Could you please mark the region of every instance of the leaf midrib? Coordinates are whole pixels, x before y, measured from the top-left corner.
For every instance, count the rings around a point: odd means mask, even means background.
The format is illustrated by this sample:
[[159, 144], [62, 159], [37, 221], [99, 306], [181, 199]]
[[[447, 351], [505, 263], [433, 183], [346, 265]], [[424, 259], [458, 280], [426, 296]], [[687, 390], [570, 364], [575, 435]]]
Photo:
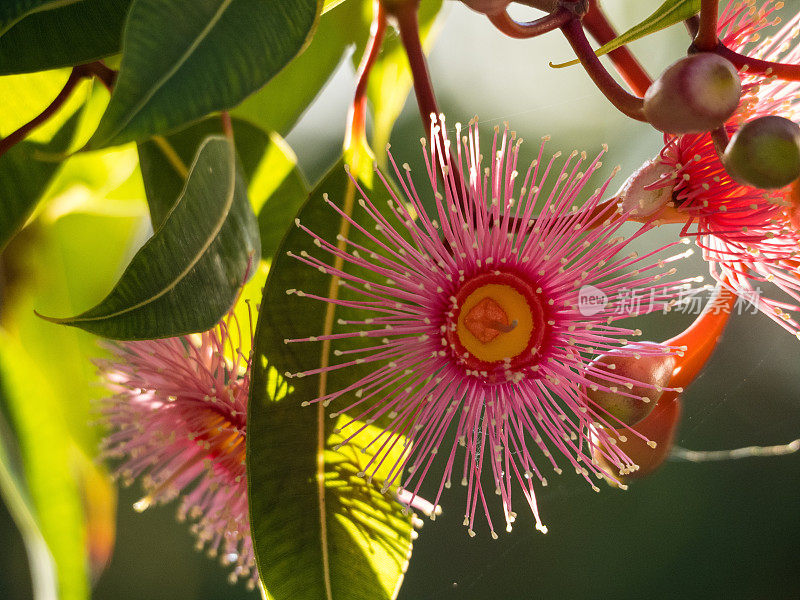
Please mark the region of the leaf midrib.
[[[320, 518], [320, 540], [322, 556], [323, 578], [326, 596], [326, 600], [333, 600], [330, 572], [330, 560], [328, 548], [327, 514], [325, 492], [325, 412], [323, 402], [317, 402], [317, 470], [316, 477]], [[326, 369], [330, 363], [331, 344], [329, 339], [325, 339], [322, 344], [320, 365], [323, 370], [320, 374], [317, 397], [324, 397], [327, 392], [327, 373]], [[342, 210], [348, 217], [352, 214], [355, 195], [355, 186], [352, 180], [348, 180]], [[323, 329], [323, 335], [328, 337], [332, 332], [336, 305], [331, 301], [326, 307]], [[345, 239], [349, 232], [349, 222], [342, 217], [340, 223], [337, 247], [342, 252], [346, 247]], [[339, 276], [331, 276], [328, 292], [328, 297], [335, 300], [338, 296], [339, 284]], [[333, 268], [338, 271], [342, 270], [345, 261], [341, 256], [337, 256], [334, 261]]]
[[[224, 13], [234, 0], [223, 0], [223, 1], [216, 13], [175, 64], [160, 78], [156, 82], [147, 92], [137, 104], [128, 112], [126, 117], [121, 120], [118, 126], [110, 135], [106, 136], [106, 140], [112, 140], [131, 122], [136, 115], [140, 113], [153, 97], [175, 74], [187, 61], [200, 44], [202, 43], [219, 21]], [[122, 46], [126, 46], [127, 38]]]
[[[175, 277], [171, 283], [156, 294], [133, 305], [115, 312], [91, 317], [79, 317], [67, 319], [70, 323], [98, 321], [119, 316], [134, 311], [155, 301], [174, 289], [189, 273], [203, 257], [210, 246], [217, 238], [217, 236], [224, 225], [230, 212], [235, 195], [236, 174], [235, 161], [235, 155], [232, 144], [228, 141], [230, 177], [229, 191], [219, 220], [205, 242], [184, 270]], [[216, 138], [212, 138], [205, 141], [198, 152], [197, 159], [192, 167], [193, 171], [205, 147]], [[171, 214], [180, 201], [179, 199], [165, 219], [159, 231], [163, 230]]]

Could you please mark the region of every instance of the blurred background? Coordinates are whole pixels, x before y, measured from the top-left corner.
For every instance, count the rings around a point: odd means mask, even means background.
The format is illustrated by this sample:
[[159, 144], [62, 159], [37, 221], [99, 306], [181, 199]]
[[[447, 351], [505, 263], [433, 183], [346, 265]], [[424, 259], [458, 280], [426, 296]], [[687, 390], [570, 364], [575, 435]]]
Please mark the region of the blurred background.
[[[703, 463], [668, 461], [656, 474], [632, 484], [626, 493], [603, 485], [597, 495], [581, 479], [568, 473], [536, 491], [548, 535], [535, 532], [533, 517], [522, 509], [513, 532], [493, 541], [483, 530], [472, 540], [461, 525], [464, 489], [455, 487], [443, 498], [443, 516], [421, 529], [399, 598], [405, 600], [579, 598], [800, 598], [800, 455]], [[520, 164], [532, 160], [542, 135], [551, 135], [550, 150], [585, 149], [592, 157], [606, 142], [610, 148], [596, 186], [619, 164], [623, 172], [609, 189], [614, 192], [626, 176], [661, 148], [661, 135], [618, 114], [592, 85], [580, 67], [553, 69], [547, 65], [571, 59], [569, 47], [556, 32], [527, 42], [505, 38], [482, 16], [448, 0], [437, 24], [440, 30], [430, 58], [430, 68], [441, 106], [451, 125], [478, 115], [487, 135], [506, 121], [525, 139]], [[735, 315], [708, 367], [684, 395], [684, 414], [675, 444], [695, 451], [786, 443], [800, 436], [800, 343], [762, 315]], [[117, 541], [110, 563], [95, 586], [94, 597], [101, 600], [258, 598], [242, 584], [228, 585], [228, 570], [195, 551], [188, 527], [175, 521], [176, 504], [152, 508], [138, 515], [130, 507], [142, 494], [136, 485], [120, 491], [117, 521]], [[345, 60], [321, 95], [287, 138], [309, 182], [317, 180], [340, 154], [345, 116], [355, 82], [351, 60]], [[25, 553], [19, 535], [5, 508], [0, 505], [0, 600], [20, 600], [32, 597]], [[680, 25], [632, 45], [652, 76], [683, 53], [690, 40]], [[392, 134], [392, 153], [424, 178], [419, 142], [423, 132], [412, 94]], [[106, 258], [113, 273], [147, 233], [143, 193], [138, 202], [118, 205], [126, 214], [115, 234], [131, 240], [127, 253]], [[605, 0], [604, 6], [620, 31], [642, 20], [658, 3]], [[653, 340], [667, 339], [687, 326], [692, 316], [675, 313], [644, 318], [638, 325]], [[134, 198], [142, 192], [134, 162], [125, 173], [125, 153], [115, 162], [119, 184], [110, 198]], [[75, 231], [105, 230], [107, 223], [67, 222], [61, 224], [64, 241]], [[681, 262], [680, 273], [689, 277], [707, 272], [698, 256]], [[654, 232], [644, 243], [651, 245], [675, 237], [675, 229]], [[56, 257], [75, 256], [67, 241], [53, 249]], [[782, 14], [798, 9], [798, 2], [790, 2]], [[520, 7], [515, 16], [533, 15]]]

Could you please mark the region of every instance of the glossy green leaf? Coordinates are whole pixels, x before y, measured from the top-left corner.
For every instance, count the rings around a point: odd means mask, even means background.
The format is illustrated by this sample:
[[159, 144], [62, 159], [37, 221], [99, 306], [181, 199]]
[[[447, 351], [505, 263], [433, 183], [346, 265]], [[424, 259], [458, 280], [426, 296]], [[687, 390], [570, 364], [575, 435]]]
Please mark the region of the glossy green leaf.
[[25, 16], [34, 13], [49, 10], [74, 3], [81, 0], [6, 0], [0, 7], [0, 36], [15, 23]]
[[78, 487], [72, 473], [74, 447], [64, 425], [59, 406], [46, 378], [40, 373], [34, 360], [29, 357], [20, 343], [4, 330], [0, 329], [0, 396], [19, 444], [20, 457], [23, 465], [25, 485], [30, 495], [30, 504], [37, 529], [41, 532], [57, 569], [58, 597], [63, 600], [85, 600], [89, 593], [84, 547], [83, 511]]
[[311, 43], [265, 86], [232, 111], [233, 115], [251, 121], [267, 131], [275, 131], [281, 135], [286, 135], [328, 81], [350, 45], [368, 34], [368, 26], [361, 17], [363, 2], [351, 0], [322, 15]]
[[148, 339], [176, 336], [212, 328], [230, 307], [243, 281], [249, 265], [258, 263], [258, 230], [232, 144], [224, 137], [209, 137], [200, 148], [190, 171], [185, 188], [162, 225], [133, 258], [113, 290], [95, 307], [73, 318], [51, 320], [115, 339]]
[[123, 25], [131, 0], [82, 0], [70, 4], [26, 16], [0, 36], [0, 75], [32, 72], [86, 63], [119, 52], [121, 47]]
[[[233, 125], [236, 148], [248, 185], [248, 193], [253, 210], [258, 216], [261, 241], [261, 258], [270, 261], [279, 243], [308, 194], [307, 186], [296, 165], [296, 159], [285, 141], [276, 134], [269, 134], [246, 121], [234, 119]], [[153, 225], [157, 228], [181, 191], [185, 180], [182, 174], [206, 135], [222, 132], [219, 118], [211, 117], [164, 138], [147, 141], [138, 146], [143, 178]]]
[[261, 0], [211, 0], [203, 3], [192, 0], [134, 0], [125, 27], [122, 65], [108, 108], [89, 145], [94, 148], [146, 139], [152, 135], [166, 132], [214, 111], [232, 108], [267, 82], [300, 51], [310, 35], [321, 5], [321, 0], [273, 0], [267, 5]]
[[[681, 22], [698, 13], [700, 9], [701, 0], [666, 0], [663, 4], [644, 20], [623, 33], [619, 36], [596, 50], [595, 55], [601, 56], [619, 47]], [[579, 60], [575, 59], [564, 63], [550, 65], [555, 68], [560, 68], [579, 64]]]
[[[359, 451], [379, 433], [375, 426], [369, 426], [349, 444], [333, 450], [344, 439], [333, 431], [338, 424], [327, 416], [321, 405], [300, 406], [320, 394], [320, 384], [336, 390], [357, 377], [356, 370], [333, 370], [323, 385], [317, 376], [291, 379], [291, 388], [280, 374], [319, 367], [323, 348], [321, 344], [284, 344], [284, 338], [306, 337], [323, 331], [326, 309], [324, 304], [286, 295], [284, 289], [294, 288], [326, 296], [331, 282], [329, 277], [285, 255], [287, 250], [319, 252], [308, 235], [293, 227], [286, 236], [273, 264], [263, 296], [256, 335], [248, 418], [247, 455], [251, 528], [260, 575], [269, 596], [275, 599], [320, 599], [376, 600], [395, 598], [409, 556], [412, 533], [411, 520], [390, 496], [381, 496], [379, 489], [393, 459], [386, 460], [371, 482], [356, 476], [371, 457]], [[354, 189], [339, 162], [313, 193], [298, 215], [304, 224], [329, 239], [335, 239], [342, 222], [321, 198], [323, 191], [341, 205], [354, 199]], [[378, 201], [386, 195], [376, 190]]]
[[[183, 189], [188, 173], [188, 167], [203, 141], [210, 135], [223, 135], [222, 124], [220, 117], [210, 117], [165, 137], [158, 137], [139, 144], [138, 149], [141, 170], [154, 230], [159, 227]], [[245, 180], [250, 180], [261, 158], [270, 142], [268, 135], [247, 122], [234, 120], [233, 124], [235, 144]]]
[[79, 118], [77, 114], [71, 117], [58, 134], [54, 136], [50, 143], [42, 144], [31, 142], [22, 142], [13, 147], [0, 158], [0, 252], [9, 239], [19, 231], [33, 211], [42, 195], [61, 164], [60, 154], [66, 150], [74, 134]]

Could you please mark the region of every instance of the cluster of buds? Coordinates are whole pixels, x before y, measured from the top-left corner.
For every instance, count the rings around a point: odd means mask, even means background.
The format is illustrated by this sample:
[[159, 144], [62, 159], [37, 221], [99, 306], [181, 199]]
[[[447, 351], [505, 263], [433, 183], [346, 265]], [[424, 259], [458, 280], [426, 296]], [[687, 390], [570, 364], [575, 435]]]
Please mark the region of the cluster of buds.
[[[635, 94], [625, 91], [607, 74], [586, 40], [583, 27], [602, 43], [614, 38], [613, 31], [595, 0], [537, 0], [523, 2], [548, 14], [535, 21], [522, 23], [512, 20], [507, 11], [510, 2], [504, 0], [461, 0], [471, 8], [486, 15], [498, 29], [513, 37], [534, 37], [557, 28], [561, 29], [594, 82], [615, 106], [630, 117], [648, 122], [655, 128], [667, 134], [680, 134], [713, 132], [716, 147], [727, 172], [739, 183], [763, 189], [781, 188], [800, 178], [800, 126], [781, 115], [760, 115], [745, 123], [737, 124], [733, 137], [728, 141], [726, 125], [739, 107], [746, 87], [741, 84], [747, 72], [768, 77], [781, 77], [796, 81], [800, 74], [795, 65], [753, 60], [736, 52], [717, 36], [717, 2], [704, 2], [700, 17], [686, 22], [694, 35], [689, 55], [674, 62], [652, 83], [629, 51], [622, 46], [609, 54]], [[720, 24], [727, 17], [730, 24], [731, 13], [754, 12], [749, 3], [726, 9]], [[759, 20], [781, 6], [768, 4], [758, 14]], [[752, 29], [764, 27], [761, 22], [747, 24]], [[736, 33], [740, 39], [743, 26]]]

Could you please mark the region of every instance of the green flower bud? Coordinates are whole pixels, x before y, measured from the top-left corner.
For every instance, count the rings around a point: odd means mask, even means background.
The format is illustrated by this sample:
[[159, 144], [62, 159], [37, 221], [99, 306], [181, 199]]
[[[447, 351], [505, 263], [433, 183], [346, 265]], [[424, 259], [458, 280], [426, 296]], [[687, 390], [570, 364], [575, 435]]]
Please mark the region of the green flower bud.
[[764, 116], [745, 123], [732, 137], [723, 155], [723, 164], [730, 175], [739, 182], [758, 188], [771, 189], [784, 187], [800, 177], [800, 127], [791, 120], [777, 116]]

